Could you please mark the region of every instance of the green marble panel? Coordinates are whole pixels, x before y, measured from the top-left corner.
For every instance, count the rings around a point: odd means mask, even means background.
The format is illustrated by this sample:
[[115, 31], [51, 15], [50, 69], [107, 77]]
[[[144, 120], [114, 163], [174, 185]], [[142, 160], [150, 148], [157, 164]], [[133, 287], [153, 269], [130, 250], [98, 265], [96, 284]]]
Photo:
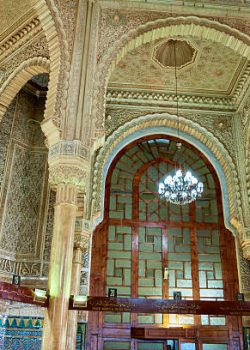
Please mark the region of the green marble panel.
[[218, 281], [220, 280], [208, 280], [208, 288], [223, 288], [223, 284], [222, 280]]
[[185, 262], [184, 265], [185, 278], [188, 278], [186, 279], [190, 278], [191, 280], [192, 276], [191, 263], [192, 262]]
[[148, 243], [141, 243], [140, 246], [140, 251], [144, 251], [153, 252], [153, 245]]
[[173, 269], [182, 270], [183, 268], [183, 262], [173, 261], [169, 261], [168, 266], [169, 269]]
[[108, 239], [112, 241], [113, 240], [115, 240], [116, 230], [115, 226], [109, 226], [108, 233]]
[[224, 296], [224, 292], [223, 290], [209, 289], [200, 289], [200, 297], [212, 297], [223, 298]]
[[122, 278], [120, 277], [107, 277], [106, 282], [108, 286], [122, 285]]
[[103, 350], [130, 350], [130, 342], [113, 341], [105, 341]]
[[169, 253], [168, 256], [169, 260], [182, 261], [190, 261], [191, 259], [191, 257], [189, 253], [182, 253], [184, 254], [176, 253]]
[[124, 258], [131, 259], [131, 252], [123, 252], [119, 251], [121, 252], [115, 251], [108, 251], [108, 257], [111, 258]]
[[117, 233], [131, 234], [131, 227], [127, 226], [118, 226], [116, 227]]
[[[211, 263], [207, 262], [205, 263], [199, 263], [198, 266], [199, 266], [199, 270], [213, 270], [213, 266], [215, 266]], [[215, 265], [217, 265], [216, 263]]]
[[215, 255], [207, 254], [199, 254], [199, 260], [200, 262], [204, 262], [208, 261], [209, 262], [220, 262], [221, 260], [220, 255], [214, 254]]
[[160, 260], [161, 262], [161, 254], [159, 253], [153, 252], [155, 253], [145, 252], [139, 252], [139, 259], [152, 260]]
[[138, 290], [138, 294], [141, 296], [161, 296], [162, 294], [162, 290], [161, 288], [157, 288], [139, 287]]
[[193, 296], [192, 289], [186, 289], [182, 288], [184, 289], [178, 288], [179, 289], [175, 288], [169, 288], [169, 296], [172, 297], [173, 297], [173, 292], [176, 291], [181, 291], [182, 293], [182, 297], [191, 297]]
[[109, 323], [121, 323], [122, 319], [122, 317], [120, 313], [115, 313], [117, 314], [105, 314], [104, 318], [104, 322]]
[[221, 264], [214, 264], [215, 273], [216, 279], [222, 279], [222, 273]]
[[131, 267], [131, 260], [129, 260], [117, 259], [116, 262], [116, 267], [129, 267], [127, 268]]
[[130, 287], [131, 283], [131, 270], [129, 269], [124, 269], [124, 283], [127, 287], [128, 284]]
[[144, 287], [144, 286], [148, 287], [149, 286], [154, 287], [154, 278], [139, 278], [139, 279], [138, 283], [139, 287]]
[[124, 219], [124, 215], [123, 211], [121, 212], [114, 211], [110, 210], [109, 212], [109, 216], [110, 218], [119, 219]]
[[124, 295], [129, 296], [131, 295], [131, 287], [122, 287], [118, 286], [117, 289], [118, 296]]
[[226, 318], [222, 316], [223, 317], [216, 317], [210, 316], [210, 325], [217, 325], [224, 326], [226, 323]]
[[111, 195], [110, 198], [110, 210], [116, 210], [116, 196], [115, 195]]
[[152, 342], [154, 343], [139, 343], [138, 346], [138, 350], [164, 350], [164, 346], [163, 343], [158, 343]]
[[132, 239], [131, 235], [126, 235], [124, 238], [124, 246], [125, 250], [131, 250], [132, 248]]
[[112, 259], [108, 259], [107, 264], [107, 275], [112, 276], [114, 275], [114, 260]]
[[192, 287], [192, 280], [184, 280], [178, 279], [177, 282], [177, 288], [187, 288]]
[[147, 268], [150, 269], [158, 269], [162, 267], [162, 262], [160, 261], [153, 261], [147, 260]]
[[175, 287], [176, 284], [175, 271], [169, 270], [168, 283], [169, 281], [169, 287]]
[[202, 350], [228, 350], [228, 345], [226, 344], [203, 344], [202, 346]]
[[154, 322], [154, 316], [152, 315], [138, 315], [138, 323], [149, 324], [153, 324]]
[[123, 249], [123, 244], [121, 243], [115, 243], [117, 242], [113, 243], [109, 242], [108, 245], [108, 250], [115, 250], [122, 251]]

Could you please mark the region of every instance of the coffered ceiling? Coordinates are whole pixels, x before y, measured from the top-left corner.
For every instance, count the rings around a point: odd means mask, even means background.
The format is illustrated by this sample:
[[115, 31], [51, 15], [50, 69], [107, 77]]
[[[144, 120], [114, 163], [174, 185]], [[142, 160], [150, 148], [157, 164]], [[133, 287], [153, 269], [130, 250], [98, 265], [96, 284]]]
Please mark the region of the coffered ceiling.
[[[125, 97], [125, 91], [130, 93], [132, 97], [140, 91], [148, 96], [149, 93], [156, 94], [164, 100], [162, 93], [175, 96], [175, 72], [174, 63], [171, 64], [171, 48], [169, 44], [174, 40], [181, 46], [179, 50], [176, 49], [177, 75], [177, 85], [180, 101], [189, 101], [192, 105], [197, 99], [201, 101], [201, 96], [204, 105], [210, 101], [213, 106], [215, 101], [222, 107], [229, 106], [234, 109], [239, 102], [239, 96], [247, 81], [249, 74], [249, 64], [247, 60], [236, 53], [231, 49], [210, 41], [198, 40], [191, 38], [181, 38], [162, 39], [145, 44], [128, 53], [118, 64], [111, 76], [109, 82], [108, 98], [114, 96], [114, 91], [120, 90]], [[165, 65], [160, 62], [157, 56], [161, 55], [166, 62], [170, 62]], [[177, 62], [187, 62], [182, 65]]]

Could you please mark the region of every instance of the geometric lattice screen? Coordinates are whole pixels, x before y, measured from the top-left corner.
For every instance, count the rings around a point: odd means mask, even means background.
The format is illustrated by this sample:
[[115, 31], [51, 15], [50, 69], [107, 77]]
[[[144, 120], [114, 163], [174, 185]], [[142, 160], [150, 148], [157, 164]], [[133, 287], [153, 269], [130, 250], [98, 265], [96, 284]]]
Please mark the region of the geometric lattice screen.
[[[108, 248], [106, 274], [106, 289], [112, 287], [117, 288], [119, 296], [124, 297], [155, 298], [173, 298], [173, 291], [181, 291], [183, 299], [197, 299], [220, 300], [224, 298], [222, 267], [220, 244], [220, 234], [216, 185], [212, 173], [202, 158], [192, 150], [183, 145], [181, 155], [176, 146], [176, 142], [168, 139], [155, 139], [142, 142], [133, 146], [124, 153], [117, 162], [112, 172], [109, 197], [108, 238]], [[159, 197], [158, 190], [158, 184], [166, 174], [174, 170], [180, 161], [180, 156], [186, 168], [191, 169], [193, 174], [204, 184], [204, 195], [195, 202], [188, 205], [179, 206], [162, 201]], [[131, 319], [138, 324], [162, 324], [170, 326], [200, 324], [225, 324], [225, 317], [182, 315], [164, 315], [117, 313], [105, 313], [105, 323], [130, 323]], [[164, 269], [166, 269], [166, 274], [164, 279]]]

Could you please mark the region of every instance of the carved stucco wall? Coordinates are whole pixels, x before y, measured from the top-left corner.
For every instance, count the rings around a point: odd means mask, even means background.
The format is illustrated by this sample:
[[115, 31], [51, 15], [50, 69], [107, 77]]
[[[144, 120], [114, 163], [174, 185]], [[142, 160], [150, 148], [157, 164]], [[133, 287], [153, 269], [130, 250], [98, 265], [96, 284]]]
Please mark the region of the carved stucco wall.
[[[44, 101], [21, 91], [14, 100], [4, 117], [0, 126], [0, 147], [2, 151], [0, 155], [0, 169], [1, 189], [0, 204], [1, 208], [0, 257], [0, 273], [17, 273], [24, 276], [46, 276], [50, 252], [49, 248], [50, 244], [53, 218], [53, 195], [48, 196], [47, 148], [44, 143], [44, 136], [41, 130], [40, 125], [44, 111]], [[47, 210], [49, 214], [47, 221], [46, 216]]]

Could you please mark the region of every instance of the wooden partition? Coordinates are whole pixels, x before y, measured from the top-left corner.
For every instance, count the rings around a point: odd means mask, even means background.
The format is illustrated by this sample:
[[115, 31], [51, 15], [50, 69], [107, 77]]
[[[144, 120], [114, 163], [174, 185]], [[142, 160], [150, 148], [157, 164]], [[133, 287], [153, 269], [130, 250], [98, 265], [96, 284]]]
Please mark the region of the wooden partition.
[[[110, 168], [106, 183], [105, 218], [95, 231], [93, 236], [90, 290], [91, 296], [106, 296], [109, 288], [116, 288], [119, 297], [132, 298], [149, 298], [172, 299], [175, 291], [181, 291], [183, 300], [234, 300], [238, 287], [238, 281], [234, 237], [224, 226], [220, 187], [215, 171], [204, 156], [189, 145], [183, 144], [181, 152], [176, 148], [176, 140], [159, 135], [154, 138], [144, 138], [128, 146], [117, 155]], [[138, 350], [151, 349], [150, 341], [156, 344], [152, 349], [177, 349], [192, 350], [192, 341], [197, 350], [213, 348], [213, 344], [220, 344], [228, 349], [242, 349], [241, 330], [241, 318], [235, 316], [187, 315], [139, 314], [124, 312], [117, 313], [107, 312], [89, 312], [88, 337], [88, 349], [108, 350], [129, 349]], [[204, 184], [204, 195], [192, 203], [182, 206], [174, 205], [160, 199], [158, 193], [158, 185], [165, 175], [174, 171], [179, 165], [193, 172]]]

